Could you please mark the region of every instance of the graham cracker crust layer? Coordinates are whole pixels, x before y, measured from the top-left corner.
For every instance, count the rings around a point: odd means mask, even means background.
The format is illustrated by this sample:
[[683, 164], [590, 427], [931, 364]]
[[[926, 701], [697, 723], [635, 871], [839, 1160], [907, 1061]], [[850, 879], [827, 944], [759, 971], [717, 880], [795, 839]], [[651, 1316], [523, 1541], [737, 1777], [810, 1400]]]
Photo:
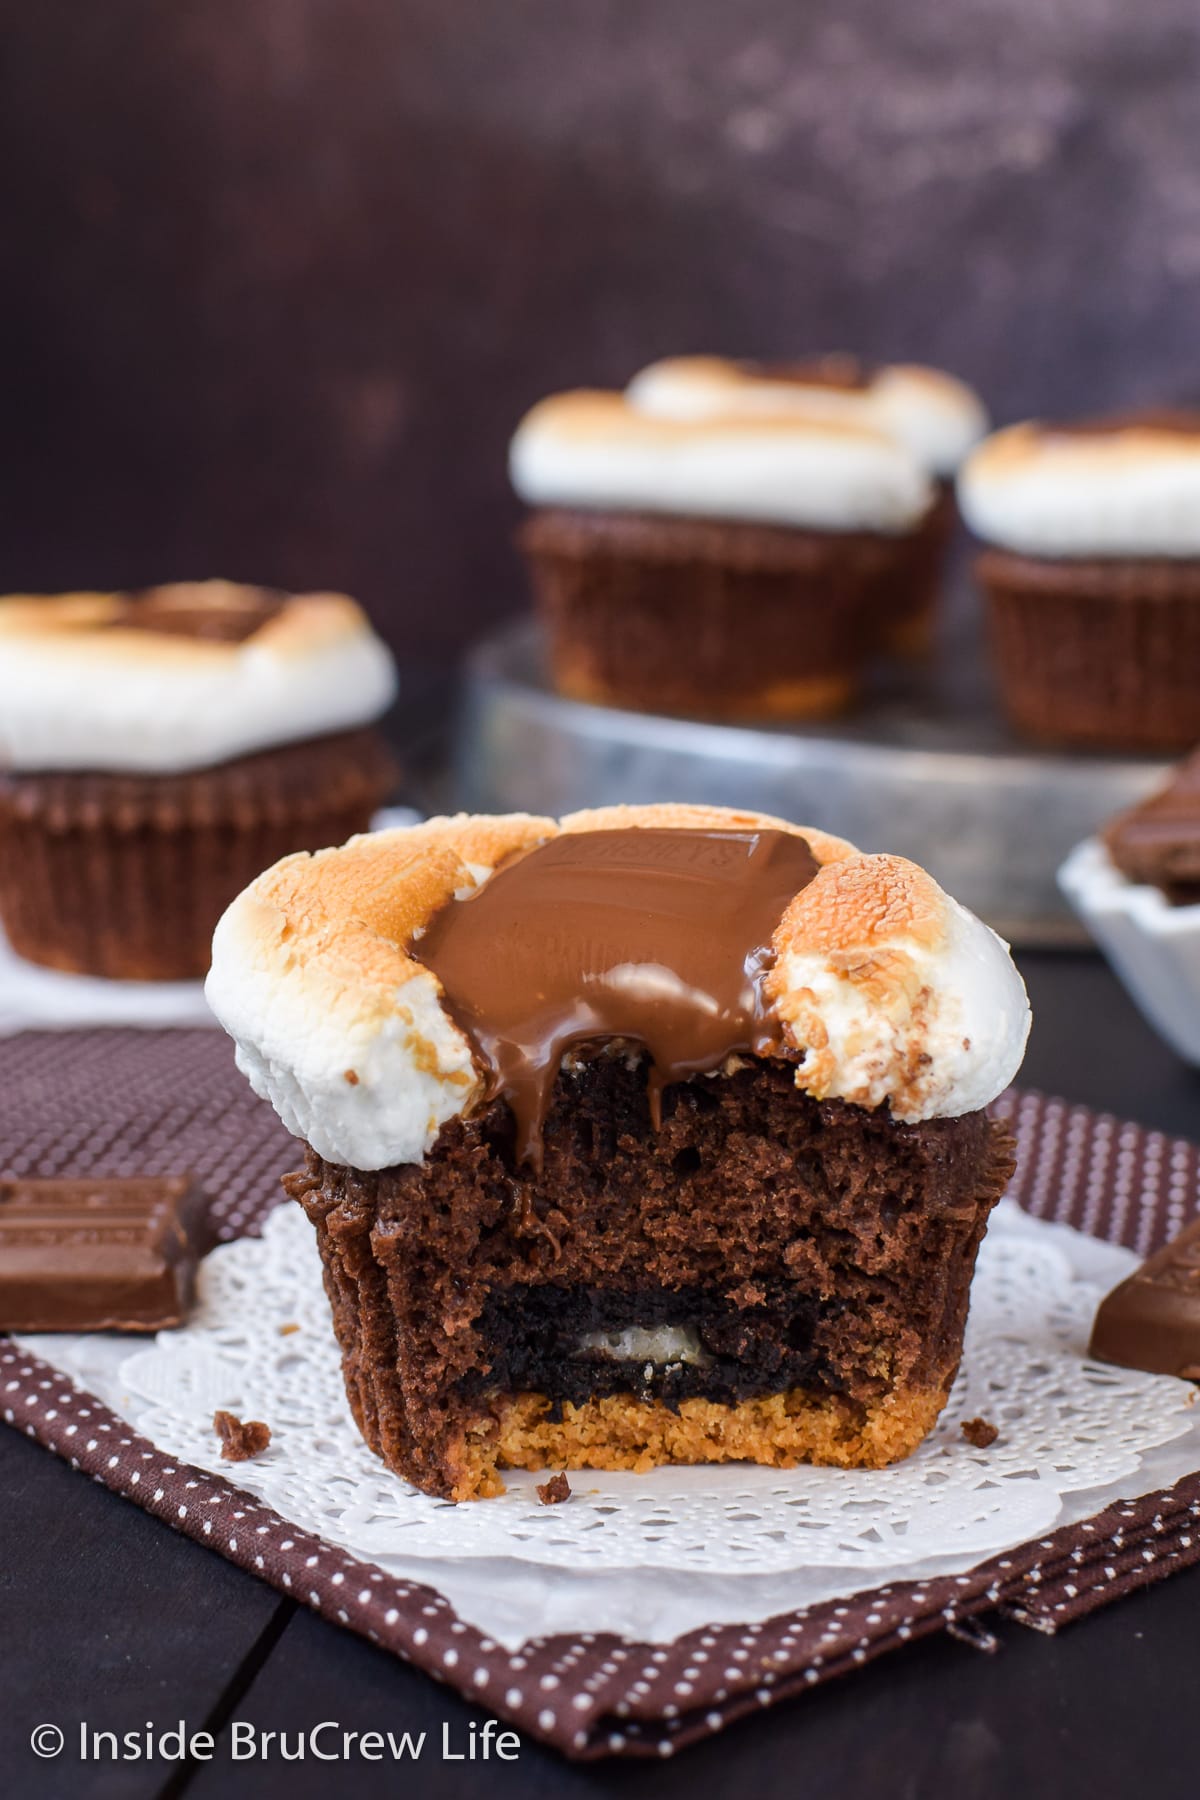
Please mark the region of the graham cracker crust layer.
[[798, 1389], [727, 1405], [699, 1398], [684, 1400], [676, 1408], [619, 1394], [556, 1409], [548, 1396], [529, 1393], [498, 1400], [491, 1415], [472, 1426], [448, 1452], [447, 1462], [455, 1469], [449, 1496], [456, 1501], [494, 1497], [504, 1492], [500, 1468], [625, 1471], [643, 1473], [655, 1467], [743, 1461], [788, 1470], [801, 1463], [846, 1468], [882, 1468], [911, 1454], [932, 1428], [946, 1402], [945, 1390], [895, 1389], [878, 1402], [861, 1406], [840, 1396], [810, 1394]]

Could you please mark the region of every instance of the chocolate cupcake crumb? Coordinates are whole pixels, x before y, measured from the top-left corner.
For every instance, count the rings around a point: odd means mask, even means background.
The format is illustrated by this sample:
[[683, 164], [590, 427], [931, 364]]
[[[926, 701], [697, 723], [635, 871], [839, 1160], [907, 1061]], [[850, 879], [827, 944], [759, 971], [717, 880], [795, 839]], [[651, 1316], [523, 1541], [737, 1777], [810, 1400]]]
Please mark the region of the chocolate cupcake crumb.
[[960, 1429], [963, 1436], [971, 1446], [977, 1449], [988, 1449], [999, 1437], [998, 1427], [980, 1416], [961, 1422]]
[[221, 1443], [221, 1459], [236, 1462], [249, 1460], [266, 1450], [271, 1441], [271, 1430], [264, 1422], [255, 1420], [242, 1421], [231, 1412], [218, 1409], [213, 1416], [213, 1428]]
[[571, 1490], [565, 1472], [559, 1471], [546, 1482], [538, 1485], [536, 1490], [540, 1502], [544, 1505], [560, 1504], [571, 1497]]

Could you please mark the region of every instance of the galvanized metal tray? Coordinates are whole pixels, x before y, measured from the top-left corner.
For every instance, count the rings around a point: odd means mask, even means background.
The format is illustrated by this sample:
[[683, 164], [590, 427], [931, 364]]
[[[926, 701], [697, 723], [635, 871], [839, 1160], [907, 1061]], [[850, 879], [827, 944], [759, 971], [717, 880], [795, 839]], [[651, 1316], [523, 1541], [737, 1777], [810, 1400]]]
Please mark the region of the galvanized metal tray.
[[920, 861], [951, 892], [1018, 945], [1057, 944], [1085, 941], [1056, 887], [1055, 872], [1069, 849], [1119, 808], [1137, 801], [1162, 779], [1166, 765], [1153, 759], [1047, 753], [1026, 747], [1006, 729], [990, 693], [984, 659], [969, 637], [961, 638], [934, 671], [888, 677], [870, 694], [865, 708], [843, 722], [781, 728], [729, 726], [648, 715], [563, 700], [549, 689], [536, 626], [523, 621], [486, 640], [469, 657], [452, 773], [453, 802], [474, 810], [528, 810], [554, 814], [597, 804], [675, 800], [752, 808], [812, 824], [847, 837], [864, 849], [888, 849]]

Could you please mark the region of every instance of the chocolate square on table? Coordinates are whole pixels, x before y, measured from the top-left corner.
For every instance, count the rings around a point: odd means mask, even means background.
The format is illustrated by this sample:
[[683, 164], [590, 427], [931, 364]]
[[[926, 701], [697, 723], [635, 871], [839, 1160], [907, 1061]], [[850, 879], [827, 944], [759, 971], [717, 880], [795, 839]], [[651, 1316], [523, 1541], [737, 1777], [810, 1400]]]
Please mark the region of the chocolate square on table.
[[1185, 1379], [1200, 1380], [1200, 1218], [1152, 1256], [1102, 1300], [1094, 1324], [1088, 1353], [1102, 1361], [1151, 1373], [1174, 1375]]
[[189, 1177], [139, 1177], [0, 1180], [0, 1332], [62, 1332], [116, 1330], [147, 1332], [182, 1324], [191, 1304], [205, 1197]]

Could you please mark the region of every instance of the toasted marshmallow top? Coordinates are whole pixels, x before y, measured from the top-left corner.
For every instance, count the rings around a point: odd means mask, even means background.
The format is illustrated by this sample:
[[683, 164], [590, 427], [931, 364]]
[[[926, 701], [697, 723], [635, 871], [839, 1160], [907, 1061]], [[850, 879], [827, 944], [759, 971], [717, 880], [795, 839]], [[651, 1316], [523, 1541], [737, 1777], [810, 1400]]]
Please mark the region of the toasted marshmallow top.
[[[794, 416], [860, 425], [884, 433], [905, 445], [925, 469], [942, 478], [953, 474], [969, 450], [987, 431], [988, 417], [979, 396], [965, 383], [942, 371], [918, 365], [889, 365], [859, 373], [855, 359], [835, 357], [816, 363], [812, 377], [805, 379], [806, 364], [794, 371], [712, 356], [666, 358], [643, 369], [626, 388], [626, 397], [637, 409], [657, 417], [694, 421], [729, 415], [753, 418]], [[841, 368], [844, 364], [853, 378], [845, 382], [818, 379], [822, 367]]]
[[861, 530], [898, 535], [913, 526], [930, 507], [934, 491], [925, 470], [905, 447], [882, 432], [848, 420], [784, 415], [682, 419], [652, 416], [615, 392], [582, 390], [553, 396], [533, 408], [518, 428], [510, 449], [510, 477], [519, 496], [531, 505], [611, 509], [753, 521], [824, 530]]
[[958, 479], [959, 502], [966, 521], [983, 540], [1012, 551], [1037, 556], [1155, 556], [1188, 558], [1200, 555], [1200, 414], [1188, 429], [1186, 422], [1162, 423], [1151, 416], [1109, 426], [1062, 428], [1026, 422], [990, 436], [968, 459]]
[[262, 749], [359, 726], [379, 716], [394, 698], [397, 677], [391, 655], [354, 601], [333, 592], [277, 597], [235, 584], [212, 581], [166, 586], [135, 598], [98, 592], [0, 598], [0, 765], [25, 770], [84, 770], [165, 774], [214, 765]]
[[207, 994], [215, 1014], [236, 1041], [238, 1065], [287, 1126], [328, 1160], [366, 1170], [422, 1160], [446, 1121], [470, 1111], [484, 1091], [468, 1040], [448, 1013], [438, 981], [419, 961], [420, 935], [440, 906], [479, 887], [513, 853], [544, 842], [557, 833], [637, 827], [794, 831], [806, 839], [820, 870], [786, 910], [775, 933], [768, 991], [790, 1047], [804, 1053], [796, 1068], [796, 1086], [818, 1099], [838, 1098], [866, 1107], [886, 1106], [902, 1122], [959, 1115], [987, 1104], [1009, 1084], [1020, 1064], [1031, 1019], [1024, 987], [1002, 941], [915, 865], [890, 855], [867, 855], [820, 831], [729, 809], [663, 805], [608, 808], [555, 820], [524, 815], [435, 819], [418, 826], [362, 836], [337, 849], [288, 857], [256, 880], [226, 911], [215, 934]]

